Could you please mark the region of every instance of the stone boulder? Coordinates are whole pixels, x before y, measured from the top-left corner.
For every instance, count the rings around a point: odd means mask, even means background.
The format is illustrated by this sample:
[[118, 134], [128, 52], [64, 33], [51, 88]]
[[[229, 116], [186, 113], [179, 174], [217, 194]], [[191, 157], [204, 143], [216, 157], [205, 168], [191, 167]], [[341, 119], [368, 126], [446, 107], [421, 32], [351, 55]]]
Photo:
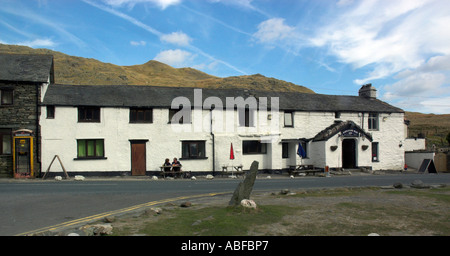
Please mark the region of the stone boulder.
[[256, 209], [257, 207], [256, 203], [252, 200], [247, 199], [243, 199], [240, 204], [245, 208], [249, 208]]
[[108, 224], [101, 224], [87, 225], [80, 228], [87, 236], [93, 236], [110, 235], [112, 234], [113, 226], [112, 228], [111, 224], [107, 223]]

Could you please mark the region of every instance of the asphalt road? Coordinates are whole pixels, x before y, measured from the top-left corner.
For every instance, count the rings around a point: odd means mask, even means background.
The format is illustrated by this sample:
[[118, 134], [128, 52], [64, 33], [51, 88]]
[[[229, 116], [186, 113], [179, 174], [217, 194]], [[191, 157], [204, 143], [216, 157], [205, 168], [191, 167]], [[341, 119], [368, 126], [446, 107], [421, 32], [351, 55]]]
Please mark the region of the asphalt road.
[[[131, 178], [88, 179], [84, 181], [65, 180], [61, 181], [45, 180], [20, 180], [4, 179], [0, 180], [0, 235], [5, 236], [24, 234], [33, 231], [42, 231], [46, 229], [78, 224], [84, 221], [94, 220], [94, 216], [101, 217], [107, 214], [117, 214], [147, 206], [162, 204], [170, 201], [185, 200], [197, 196], [214, 196], [210, 193], [232, 193], [242, 179], [186, 180], [164, 180], [136, 179]], [[255, 183], [254, 191], [278, 191], [285, 188], [292, 189], [365, 186], [386, 186], [398, 182], [409, 184], [418, 178], [427, 184], [450, 184], [450, 174], [387, 174], [380, 175], [333, 176], [329, 178], [305, 177], [292, 179], [286, 178], [275, 178], [270, 179], [258, 178]]]

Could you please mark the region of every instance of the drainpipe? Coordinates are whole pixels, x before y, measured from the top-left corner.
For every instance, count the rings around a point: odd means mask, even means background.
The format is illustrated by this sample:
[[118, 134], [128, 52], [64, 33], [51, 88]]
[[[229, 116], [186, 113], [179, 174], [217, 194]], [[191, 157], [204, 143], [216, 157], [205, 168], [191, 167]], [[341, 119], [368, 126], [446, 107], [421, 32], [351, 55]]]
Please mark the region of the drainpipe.
[[213, 132], [213, 122], [212, 113], [213, 109], [210, 109], [210, 133], [212, 137], [212, 154], [213, 162], [212, 160], [213, 169], [212, 167], [213, 172], [213, 176], [215, 176], [215, 136]]
[[[40, 177], [42, 170], [42, 165], [40, 151], [41, 146], [41, 142], [40, 135], [41, 137], [40, 130], [40, 111], [41, 103], [40, 105], [41, 86], [38, 84], [36, 84], [36, 112], [35, 110], [36, 117], [35, 122], [36, 130], [35, 134], [36, 140], [36, 146], [35, 144], [36, 150], [36, 156], [37, 166], [35, 166], [34, 175], [34, 177]], [[39, 169], [39, 173], [35, 172], [38, 171], [35, 169]], [[35, 159], [31, 159], [32, 162]]]

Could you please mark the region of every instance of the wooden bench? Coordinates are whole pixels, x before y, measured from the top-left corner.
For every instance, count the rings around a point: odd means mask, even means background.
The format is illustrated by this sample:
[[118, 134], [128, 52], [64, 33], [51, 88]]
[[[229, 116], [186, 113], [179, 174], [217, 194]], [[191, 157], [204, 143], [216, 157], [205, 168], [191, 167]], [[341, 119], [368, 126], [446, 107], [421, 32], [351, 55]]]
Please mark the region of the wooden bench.
[[306, 175], [311, 174], [312, 174], [315, 176], [316, 173], [320, 173], [324, 171], [320, 169], [315, 169], [313, 165], [290, 165], [288, 171], [290, 177], [291, 175], [295, 176], [301, 173], [305, 173]]
[[[243, 175], [246, 173], [243, 170], [243, 165], [233, 166], [228, 166], [224, 165], [223, 167], [222, 165], [221, 178], [222, 176], [227, 174], [230, 173], [233, 175]], [[232, 171], [230, 172], [228, 171], [228, 167], [231, 167], [232, 169]]]
[[[170, 174], [174, 176], [174, 178], [178, 177], [182, 177], [183, 171], [181, 169], [182, 166], [180, 165], [181, 166], [177, 166], [174, 168], [179, 168], [179, 171], [175, 171], [173, 170], [173, 166], [160, 166], [160, 175], [164, 178], [165, 178], [167, 177], [165, 176]], [[169, 171], [164, 170], [167, 168], [169, 168]]]

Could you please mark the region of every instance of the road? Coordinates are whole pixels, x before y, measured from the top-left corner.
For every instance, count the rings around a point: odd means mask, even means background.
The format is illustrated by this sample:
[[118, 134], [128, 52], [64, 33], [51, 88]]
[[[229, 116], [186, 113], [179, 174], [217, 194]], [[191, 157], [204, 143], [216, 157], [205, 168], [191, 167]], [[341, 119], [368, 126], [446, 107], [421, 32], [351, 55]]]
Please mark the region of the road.
[[[139, 205], [144, 206], [161, 204], [171, 200], [186, 200], [194, 196], [211, 196], [210, 193], [232, 193], [242, 179], [186, 180], [158, 180], [125, 178], [91, 179], [87, 178], [85, 181], [21, 180], [0, 179], [0, 235], [5, 236], [23, 234], [63, 223], [68, 223], [87, 217], [122, 209], [136, 209], [128, 207]], [[292, 179], [286, 178], [274, 178], [270, 179], [258, 178], [255, 183], [254, 191], [278, 191], [285, 188], [293, 190], [298, 189], [335, 187], [372, 186], [386, 186], [398, 182], [409, 184], [418, 178], [427, 184], [450, 184], [450, 174], [387, 174], [380, 175], [333, 176], [329, 178], [305, 177]], [[88, 217], [85, 221], [93, 219]]]

